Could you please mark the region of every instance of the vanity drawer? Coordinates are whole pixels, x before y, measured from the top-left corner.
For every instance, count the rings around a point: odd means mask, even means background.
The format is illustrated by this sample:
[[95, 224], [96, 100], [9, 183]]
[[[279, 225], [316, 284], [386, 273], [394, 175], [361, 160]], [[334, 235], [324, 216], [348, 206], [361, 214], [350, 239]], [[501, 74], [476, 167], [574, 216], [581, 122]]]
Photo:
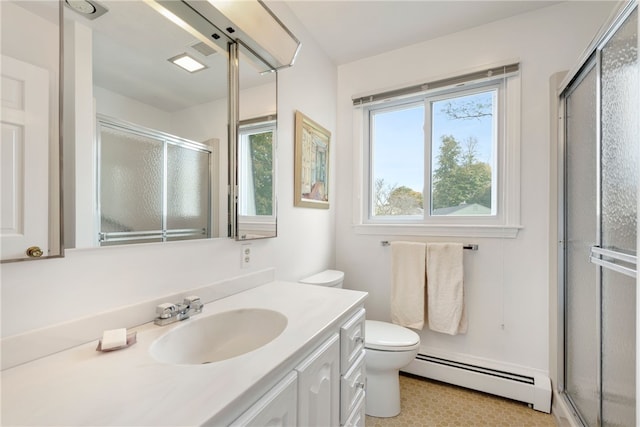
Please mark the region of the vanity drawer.
[[341, 374], [345, 374], [357, 359], [364, 348], [365, 328], [365, 309], [362, 308], [344, 324], [342, 326], [340, 330], [341, 350]]
[[345, 427], [365, 427], [365, 395], [363, 394], [359, 399], [352, 412], [343, 425]]
[[363, 349], [360, 353], [358, 358], [351, 368], [341, 379], [341, 410], [340, 419], [342, 424], [345, 424], [347, 419], [351, 416], [353, 412], [365, 394], [366, 369], [365, 364], [365, 352]]

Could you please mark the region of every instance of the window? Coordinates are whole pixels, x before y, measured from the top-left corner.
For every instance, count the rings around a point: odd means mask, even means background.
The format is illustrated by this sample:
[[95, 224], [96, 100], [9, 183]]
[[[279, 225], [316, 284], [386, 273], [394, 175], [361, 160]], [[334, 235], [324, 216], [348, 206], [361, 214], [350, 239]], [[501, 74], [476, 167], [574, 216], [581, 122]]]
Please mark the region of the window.
[[[505, 73], [501, 77], [492, 79], [474, 79], [424, 90], [426, 85], [421, 85], [419, 93], [401, 90], [396, 93], [362, 98], [354, 101], [363, 129], [362, 187], [361, 230], [370, 232], [377, 227], [381, 233], [399, 232], [404, 225], [408, 234], [461, 235], [469, 236], [474, 226], [478, 236], [486, 236], [492, 233], [514, 236], [519, 226], [519, 142], [518, 133], [519, 119], [519, 79], [516, 73]], [[385, 231], [384, 226], [394, 226]]]
[[274, 120], [264, 122], [250, 122], [246, 124], [241, 123], [239, 130], [239, 162], [238, 177], [240, 190], [238, 208], [238, 214], [242, 216], [275, 216], [274, 208], [275, 204], [273, 188], [274, 170], [274, 139], [276, 124]]

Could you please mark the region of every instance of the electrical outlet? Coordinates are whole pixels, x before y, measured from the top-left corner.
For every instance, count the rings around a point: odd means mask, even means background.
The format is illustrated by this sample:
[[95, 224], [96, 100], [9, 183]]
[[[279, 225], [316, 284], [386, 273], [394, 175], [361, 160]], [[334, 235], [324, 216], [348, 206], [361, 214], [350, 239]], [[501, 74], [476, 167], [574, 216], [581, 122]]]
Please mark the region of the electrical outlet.
[[251, 249], [249, 244], [243, 244], [241, 247], [241, 268], [249, 268], [251, 265]]

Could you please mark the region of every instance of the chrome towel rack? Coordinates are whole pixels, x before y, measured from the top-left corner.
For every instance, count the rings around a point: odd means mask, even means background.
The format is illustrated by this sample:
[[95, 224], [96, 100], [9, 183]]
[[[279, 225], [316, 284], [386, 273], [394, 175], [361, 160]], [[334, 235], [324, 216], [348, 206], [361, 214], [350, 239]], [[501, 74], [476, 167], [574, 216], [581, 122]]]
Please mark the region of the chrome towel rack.
[[[468, 250], [476, 251], [479, 249], [479, 245], [477, 244], [463, 244], [463, 249]], [[388, 241], [384, 240], [380, 242], [382, 246], [390, 246], [391, 243]]]

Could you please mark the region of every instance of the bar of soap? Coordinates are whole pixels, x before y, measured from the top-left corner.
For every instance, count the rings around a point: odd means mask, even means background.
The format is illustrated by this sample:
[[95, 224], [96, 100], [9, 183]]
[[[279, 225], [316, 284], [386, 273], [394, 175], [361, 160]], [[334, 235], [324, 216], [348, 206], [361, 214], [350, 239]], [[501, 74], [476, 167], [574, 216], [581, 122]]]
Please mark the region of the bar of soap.
[[101, 348], [103, 351], [126, 346], [127, 344], [127, 332], [126, 328], [118, 328], [120, 329], [108, 330], [103, 332], [103, 336], [101, 342]]

